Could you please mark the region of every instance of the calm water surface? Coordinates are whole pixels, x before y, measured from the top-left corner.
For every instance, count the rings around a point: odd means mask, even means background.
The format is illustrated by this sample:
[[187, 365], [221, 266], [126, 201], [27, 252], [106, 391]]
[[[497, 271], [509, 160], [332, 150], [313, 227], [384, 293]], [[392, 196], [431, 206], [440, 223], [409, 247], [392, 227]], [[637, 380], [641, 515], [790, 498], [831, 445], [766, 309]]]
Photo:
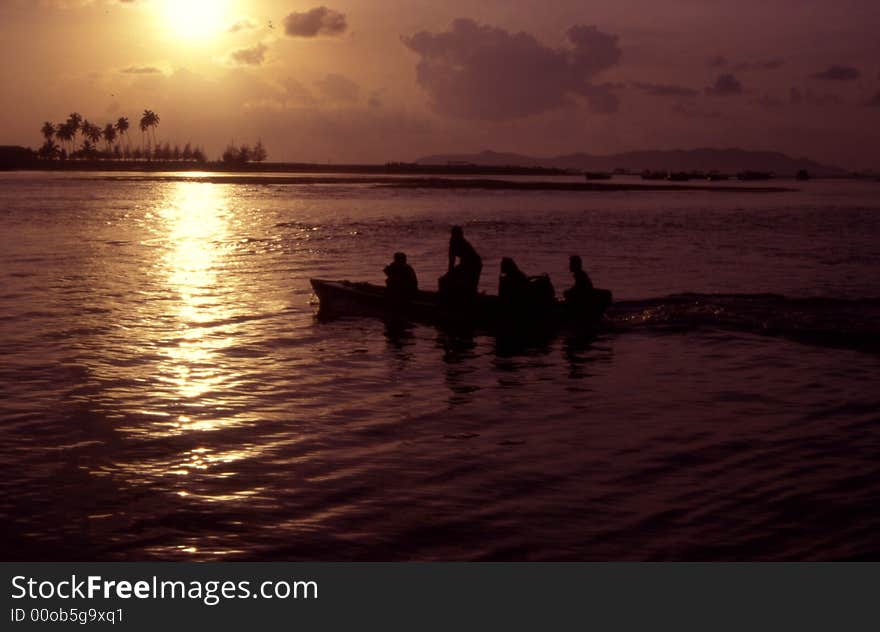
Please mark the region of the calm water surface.
[[[325, 560], [860, 559], [880, 557], [880, 184], [809, 181], [798, 192], [771, 194], [680, 192], [581, 193], [396, 190], [359, 183], [327, 185], [233, 184], [60, 174], [0, 174], [0, 551], [3, 559]], [[422, 325], [391, 332], [380, 320], [317, 321], [309, 277], [380, 280], [394, 250], [406, 250], [426, 288], [444, 271], [449, 224], [459, 222], [484, 257], [483, 290], [494, 291], [499, 257], [512, 254], [528, 273], [548, 272], [559, 290], [567, 284], [567, 254], [581, 253], [596, 284], [613, 290], [618, 301], [599, 335], [530, 342], [453, 334]]]

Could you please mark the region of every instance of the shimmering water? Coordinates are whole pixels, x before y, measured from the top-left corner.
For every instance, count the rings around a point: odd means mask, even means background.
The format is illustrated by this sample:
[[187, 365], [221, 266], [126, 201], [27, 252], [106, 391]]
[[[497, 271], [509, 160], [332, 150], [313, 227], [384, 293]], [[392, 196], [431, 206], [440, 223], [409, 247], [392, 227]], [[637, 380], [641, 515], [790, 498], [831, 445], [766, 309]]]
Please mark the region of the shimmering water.
[[[81, 175], [0, 174], [0, 545], [3, 559], [199, 560], [530, 559], [859, 559], [880, 557], [880, 323], [880, 184], [809, 181], [798, 192], [760, 195], [689, 192], [570, 193], [397, 190], [356, 183], [298, 185], [160, 180], [136, 175], [123, 180]], [[581, 253], [596, 284], [612, 289], [619, 302], [596, 338], [562, 337], [533, 343], [456, 335], [421, 326], [390, 332], [380, 320], [316, 321], [309, 277], [379, 280], [393, 250], [405, 250], [427, 288], [444, 269], [449, 224], [460, 223], [485, 260], [483, 289], [493, 291], [499, 257], [512, 254], [528, 273], [548, 272], [561, 290], [568, 253]]]

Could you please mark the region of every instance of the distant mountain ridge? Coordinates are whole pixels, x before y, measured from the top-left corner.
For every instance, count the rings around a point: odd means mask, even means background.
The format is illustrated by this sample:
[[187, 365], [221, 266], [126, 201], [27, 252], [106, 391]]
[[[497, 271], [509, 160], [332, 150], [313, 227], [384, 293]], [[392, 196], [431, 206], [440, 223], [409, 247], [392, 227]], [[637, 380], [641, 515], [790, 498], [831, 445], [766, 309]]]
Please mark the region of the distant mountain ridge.
[[781, 176], [793, 175], [800, 170], [806, 170], [815, 176], [841, 176], [849, 174], [847, 170], [835, 166], [825, 165], [804, 157], [794, 158], [779, 152], [745, 150], [736, 148], [719, 149], [713, 148], [700, 148], [689, 150], [658, 150], [636, 151], [605, 155], [595, 155], [584, 153], [576, 153], [544, 158], [511, 153], [501, 153], [487, 150], [480, 153], [466, 154], [443, 154], [426, 156], [416, 160], [417, 164], [428, 165], [441, 165], [463, 163], [485, 166], [508, 166], [541, 167], [587, 171], [611, 171], [618, 169], [633, 171], [718, 171], [730, 174], [746, 170], [771, 172]]

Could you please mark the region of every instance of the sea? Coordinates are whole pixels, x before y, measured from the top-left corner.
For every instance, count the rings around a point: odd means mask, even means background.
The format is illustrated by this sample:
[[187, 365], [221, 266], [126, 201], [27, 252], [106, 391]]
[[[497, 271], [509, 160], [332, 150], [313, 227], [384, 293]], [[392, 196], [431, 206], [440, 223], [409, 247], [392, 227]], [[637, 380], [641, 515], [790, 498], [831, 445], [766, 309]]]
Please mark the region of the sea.
[[[3, 560], [332, 561], [393, 560], [565, 561], [569, 560], [880, 560], [880, 183], [848, 180], [774, 181], [792, 190], [767, 193], [740, 190], [572, 191], [400, 188], [362, 178], [251, 177], [193, 173], [0, 173], [0, 556]], [[527, 274], [549, 274], [558, 294], [569, 285], [568, 255], [580, 254], [595, 285], [612, 290], [615, 301], [597, 330], [521, 339], [419, 325], [394, 326], [370, 318], [319, 319], [309, 278], [380, 282], [395, 250], [406, 252], [423, 289], [433, 289], [447, 264], [448, 229], [458, 223], [484, 260], [481, 290], [496, 292], [500, 257], [512, 256]]]

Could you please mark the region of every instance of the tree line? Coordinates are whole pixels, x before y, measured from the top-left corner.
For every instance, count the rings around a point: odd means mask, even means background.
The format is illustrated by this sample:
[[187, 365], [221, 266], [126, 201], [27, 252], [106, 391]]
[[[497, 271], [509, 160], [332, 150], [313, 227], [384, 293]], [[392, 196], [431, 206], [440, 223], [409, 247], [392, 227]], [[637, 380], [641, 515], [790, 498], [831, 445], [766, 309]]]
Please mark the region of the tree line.
[[[109, 122], [102, 127], [91, 122], [75, 111], [62, 123], [43, 122], [40, 132], [45, 140], [37, 153], [38, 158], [53, 160], [84, 159], [94, 160], [177, 161], [204, 163], [208, 160], [203, 149], [188, 142], [183, 146], [159, 141], [156, 132], [161, 118], [153, 110], [145, 109], [139, 121], [142, 142], [133, 146], [129, 135], [130, 123], [127, 117], [121, 116], [114, 122]], [[222, 160], [227, 163], [242, 164], [253, 161], [262, 163], [267, 157], [267, 153], [260, 140], [252, 149], [248, 144], [237, 147], [230, 145], [222, 155]]]

